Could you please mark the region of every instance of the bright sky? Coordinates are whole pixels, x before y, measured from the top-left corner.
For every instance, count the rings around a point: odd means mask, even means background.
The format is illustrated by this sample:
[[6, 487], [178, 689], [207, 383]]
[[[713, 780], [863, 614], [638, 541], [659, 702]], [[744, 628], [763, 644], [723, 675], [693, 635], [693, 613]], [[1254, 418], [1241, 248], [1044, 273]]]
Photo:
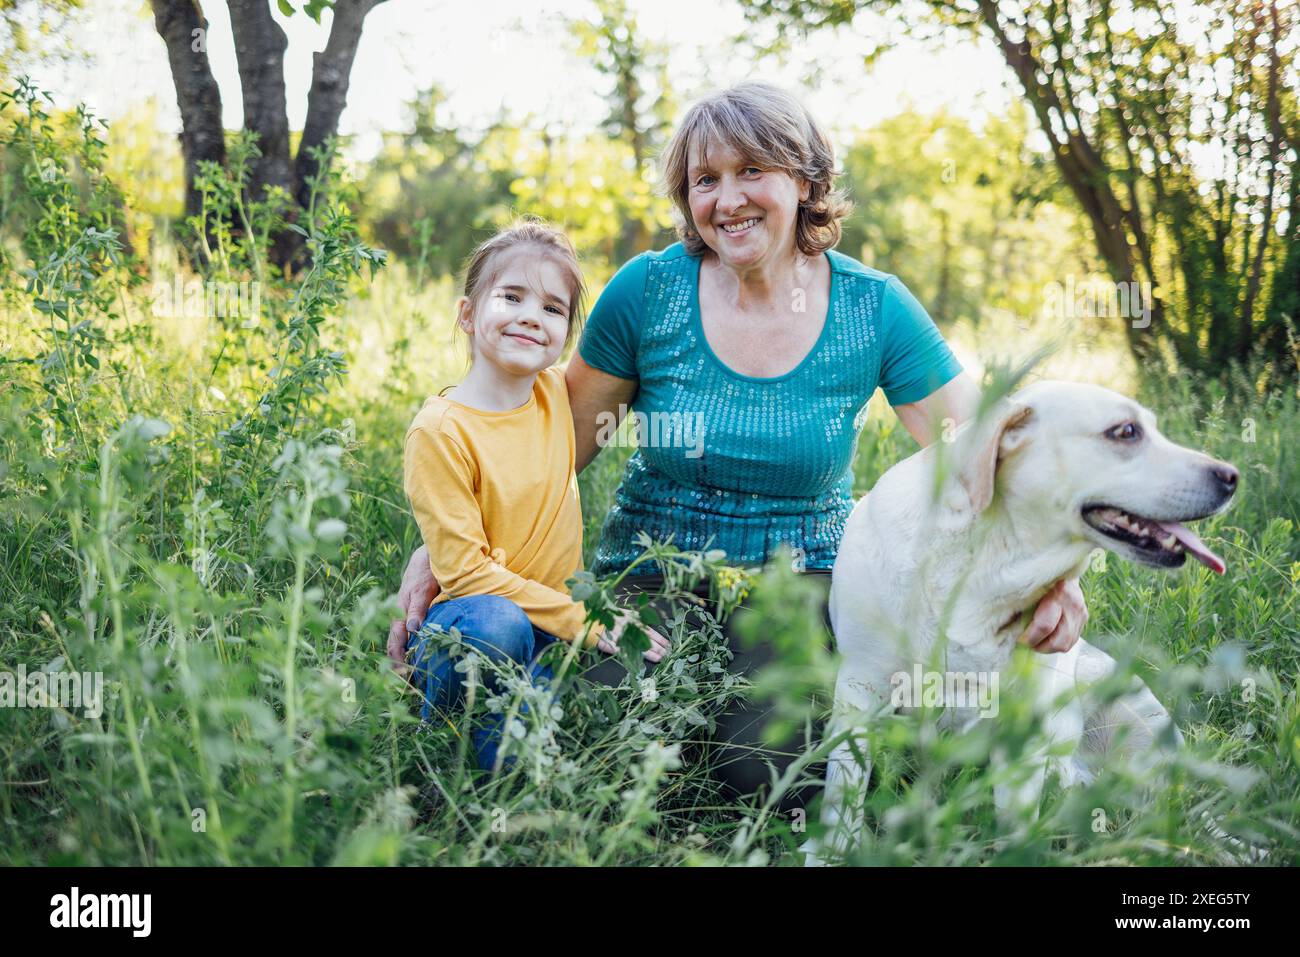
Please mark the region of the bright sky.
[[[589, 0], [390, 0], [375, 7], [366, 20], [340, 132], [357, 136], [353, 152], [362, 159], [376, 151], [379, 132], [408, 126], [406, 103], [435, 81], [449, 93], [448, 113], [439, 119], [462, 127], [482, 126], [504, 106], [515, 119], [590, 127], [605, 114], [598, 74], [577, 55], [565, 17], [595, 17]], [[942, 49], [905, 38], [869, 70], [861, 56], [881, 38], [897, 32], [897, 24], [861, 15], [851, 30], [820, 34], [799, 48], [786, 66], [766, 62], [758, 69], [751, 58], [733, 52], [728, 40], [747, 29], [738, 3], [733, 0], [629, 0], [646, 38], [667, 44], [676, 92], [683, 102], [708, 89], [757, 75], [796, 89], [837, 139], [912, 105], [925, 111], [945, 106], [973, 120], [1004, 109], [1011, 98], [1005, 65], [989, 43], [962, 42]], [[65, 105], [79, 99], [108, 120], [152, 96], [159, 103], [161, 124], [175, 132], [181, 126], [165, 52], [146, 0], [88, 0], [68, 46], [85, 54], [75, 63], [43, 67], [34, 77]], [[301, 13], [285, 19], [272, 4], [272, 11], [289, 36], [285, 67], [290, 125], [299, 130], [304, 120], [313, 52], [324, 48], [332, 14], [326, 11], [319, 26]], [[226, 128], [242, 127], [242, 103], [226, 4], [208, 0], [202, 4], [210, 23], [208, 53], [221, 91]], [[822, 64], [822, 76], [806, 87], [802, 82], [810, 63]]]

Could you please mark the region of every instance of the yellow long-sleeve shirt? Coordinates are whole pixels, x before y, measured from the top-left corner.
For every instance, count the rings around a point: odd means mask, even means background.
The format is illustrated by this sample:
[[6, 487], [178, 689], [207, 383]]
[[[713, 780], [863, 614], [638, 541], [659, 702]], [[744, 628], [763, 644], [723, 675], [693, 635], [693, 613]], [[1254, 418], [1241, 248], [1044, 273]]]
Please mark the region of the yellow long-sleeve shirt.
[[[552, 366], [539, 374], [529, 401], [521, 408], [504, 412], [479, 411], [444, 397], [430, 397], [415, 417], [405, 437], [404, 487], [430, 556], [431, 570], [443, 589], [434, 603], [469, 595], [495, 594], [517, 603], [536, 627], [567, 641], [583, 634], [585, 607], [571, 598], [564, 581], [582, 567], [582, 522], [575, 466], [575, 440], [563, 370]], [[587, 645], [594, 644], [603, 630], [597, 625], [587, 634]]]

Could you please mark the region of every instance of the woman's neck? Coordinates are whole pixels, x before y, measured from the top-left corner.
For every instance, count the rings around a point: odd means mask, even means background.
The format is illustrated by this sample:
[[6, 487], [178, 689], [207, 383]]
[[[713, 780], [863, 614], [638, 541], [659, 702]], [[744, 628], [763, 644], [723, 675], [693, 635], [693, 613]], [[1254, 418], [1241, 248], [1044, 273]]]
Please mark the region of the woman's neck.
[[788, 306], [793, 290], [808, 287], [811, 281], [810, 260], [795, 249], [777, 261], [756, 263], [743, 269], [727, 266], [714, 254], [714, 284], [727, 300], [743, 310], [755, 307]]
[[448, 397], [459, 403], [481, 411], [492, 412], [510, 411], [523, 407], [531, 397], [538, 373], [533, 373], [521, 376], [512, 374], [481, 358], [474, 362], [462, 382], [449, 392]]

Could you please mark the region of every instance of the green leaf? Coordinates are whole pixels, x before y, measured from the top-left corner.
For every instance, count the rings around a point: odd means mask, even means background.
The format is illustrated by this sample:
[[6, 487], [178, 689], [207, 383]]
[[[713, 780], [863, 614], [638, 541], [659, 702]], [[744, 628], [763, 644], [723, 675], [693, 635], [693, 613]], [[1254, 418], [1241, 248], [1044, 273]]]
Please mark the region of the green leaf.
[[316, 22], [320, 23], [320, 16], [324, 9], [328, 7], [332, 9], [333, 5], [332, 0], [309, 0], [304, 8], [304, 12]]

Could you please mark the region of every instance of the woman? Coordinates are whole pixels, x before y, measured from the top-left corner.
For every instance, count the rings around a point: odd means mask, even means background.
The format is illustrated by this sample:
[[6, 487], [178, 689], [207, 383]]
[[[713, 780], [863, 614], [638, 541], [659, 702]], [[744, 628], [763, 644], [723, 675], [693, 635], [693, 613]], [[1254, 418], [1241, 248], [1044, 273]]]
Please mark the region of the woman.
[[[851, 205], [836, 189], [833, 148], [817, 123], [795, 97], [767, 83], [747, 82], [705, 98], [689, 109], [661, 158], [663, 180], [680, 216], [678, 243], [660, 252], [639, 254], [612, 278], [593, 310], [566, 377], [574, 421], [579, 472], [598, 452], [598, 425], [631, 406], [662, 421], [698, 421], [703, 448], [673, 437], [638, 449], [629, 461], [599, 543], [592, 571], [601, 576], [625, 569], [640, 552], [633, 543], [639, 530], [683, 548], [721, 547], [738, 566], [762, 566], [782, 542], [794, 548], [809, 571], [829, 571], [850, 509], [853, 453], [867, 402], [878, 386], [915, 440], [927, 446], [944, 418], [962, 421], [975, 413], [979, 395], [922, 307], [898, 279], [832, 250]], [[1060, 582], [1040, 603], [1021, 641], [1043, 653], [1066, 651], [1077, 641], [1087, 615], [1078, 581]], [[393, 623], [388, 652], [401, 661], [408, 627], [416, 628], [437, 588], [422, 549], [412, 556], [398, 597], [408, 619]], [[753, 719], [742, 710], [740, 722], [719, 722], [719, 737], [746, 736]], [[768, 776], [750, 769], [737, 775], [739, 790]]]

